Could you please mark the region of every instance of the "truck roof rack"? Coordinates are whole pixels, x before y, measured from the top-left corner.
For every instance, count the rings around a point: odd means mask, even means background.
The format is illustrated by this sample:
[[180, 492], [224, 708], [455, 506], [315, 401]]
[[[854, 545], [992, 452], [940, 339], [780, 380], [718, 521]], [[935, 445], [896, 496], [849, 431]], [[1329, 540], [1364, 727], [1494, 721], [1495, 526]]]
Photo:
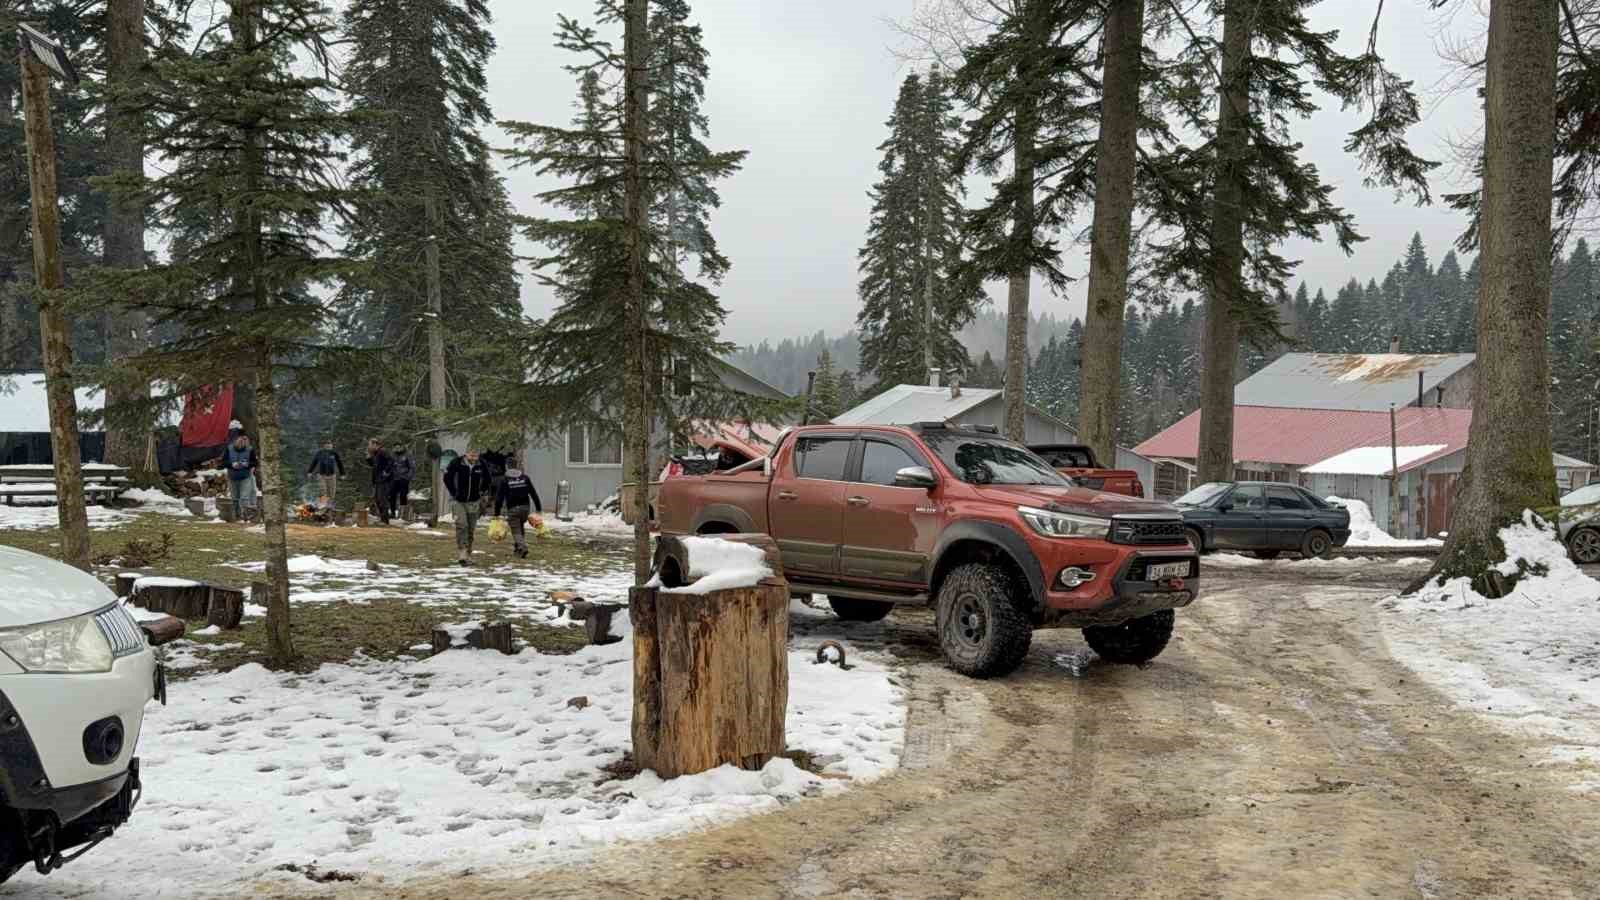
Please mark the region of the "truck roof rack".
[[993, 425], [972, 425], [963, 427], [968, 427], [980, 433], [999, 435], [999, 431], [998, 427]]
[[942, 430], [948, 428], [947, 423], [940, 421], [923, 421], [914, 423], [911, 427], [918, 430]]

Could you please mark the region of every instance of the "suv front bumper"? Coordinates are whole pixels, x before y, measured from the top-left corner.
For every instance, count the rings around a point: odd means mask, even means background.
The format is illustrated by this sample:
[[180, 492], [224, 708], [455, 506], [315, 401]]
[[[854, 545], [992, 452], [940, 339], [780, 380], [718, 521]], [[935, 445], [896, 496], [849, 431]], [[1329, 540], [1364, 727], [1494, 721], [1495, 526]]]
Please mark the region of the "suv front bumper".
[[[1114, 570], [1116, 574], [1108, 583], [1091, 582], [1074, 591], [1048, 590], [1040, 625], [1078, 628], [1096, 625], [1115, 625], [1164, 610], [1186, 607], [1197, 598], [1200, 586], [1198, 555], [1187, 549], [1165, 551], [1154, 549], [1132, 553]], [[1155, 581], [1146, 579], [1145, 573], [1151, 564], [1189, 562], [1188, 576]]]

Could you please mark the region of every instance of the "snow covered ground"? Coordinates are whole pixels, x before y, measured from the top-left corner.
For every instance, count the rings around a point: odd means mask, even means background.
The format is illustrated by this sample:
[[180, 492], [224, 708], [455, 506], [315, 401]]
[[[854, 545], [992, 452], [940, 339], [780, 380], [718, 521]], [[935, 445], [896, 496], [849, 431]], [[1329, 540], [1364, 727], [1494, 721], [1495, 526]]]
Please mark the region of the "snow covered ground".
[[1459, 704], [1480, 714], [1508, 730], [1549, 741], [1547, 764], [1573, 767], [1574, 789], [1600, 792], [1600, 583], [1574, 566], [1551, 531], [1529, 514], [1524, 522], [1501, 530], [1512, 560], [1501, 567], [1508, 574], [1516, 570], [1516, 558], [1546, 568], [1547, 575], [1524, 577], [1509, 596], [1492, 600], [1475, 593], [1465, 579], [1457, 579], [1415, 595], [1389, 598], [1378, 604], [1385, 635], [1395, 656]]
[[1218, 552], [1202, 557], [1202, 567], [1241, 568], [1253, 568], [1289, 571], [1293, 570], [1322, 569], [1338, 570], [1364, 567], [1380, 563], [1386, 566], [1427, 566], [1433, 561], [1423, 557], [1409, 557], [1378, 559], [1371, 557], [1339, 557], [1306, 559], [1295, 557], [1287, 557], [1271, 560], [1260, 559], [1236, 553]]
[[1354, 548], [1412, 548], [1441, 547], [1443, 542], [1437, 539], [1427, 539], [1415, 540], [1394, 538], [1377, 524], [1368, 505], [1363, 501], [1330, 496], [1323, 499], [1331, 504], [1347, 509], [1350, 514], [1351, 535], [1345, 547]]
[[382, 663], [361, 658], [304, 675], [273, 673], [254, 665], [173, 685], [170, 707], [151, 706], [140, 744], [146, 795], [130, 823], [83, 861], [43, 879], [26, 872], [0, 891], [0, 897], [192, 896], [199, 888], [222, 895], [260, 878], [304, 879], [275, 869], [292, 863], [396, 879], [486, 866], [506, 875], [574, 858], [603, 845], [702, 827], [837, 791], [896, 769], [904, 739], [904, 697], [883, 657], [853, 653], [851, 670], [813, 663], [816, 639], [800, 638], [789, 654], [788, 746], [812, 752], [825, 773], [821, 778], [778, 758], [756, 773], [727, 768], [664, 783], [649, 771], [620, 781], [601, 771], [629, 746], [631, 706], [631, 639], [561, 657], [528, 650], [511, 657], [485, 651], [454, 651], [426, 659]]

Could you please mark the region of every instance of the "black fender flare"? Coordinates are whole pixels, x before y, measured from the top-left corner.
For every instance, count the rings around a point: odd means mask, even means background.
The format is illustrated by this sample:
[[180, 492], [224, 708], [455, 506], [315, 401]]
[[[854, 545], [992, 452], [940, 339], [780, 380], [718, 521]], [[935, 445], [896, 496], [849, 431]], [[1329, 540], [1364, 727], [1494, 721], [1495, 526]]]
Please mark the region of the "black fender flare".
[[977, 541], [997, 547], [1009, 557], [1026, 578], [1032, 602], [1030, 609], [1036, 611], [1044, 608], [1045, 594], [1045, 581], [1037, 557], [1032, 552], [1023, 536], [1014, 528], [996, 522], [965, 520], [955, 523], [944, 529], [934, 549], [934, 564], [929, 584], [930, 600], [937, 602], [937, 587], [945, 572], [944, 560], [953, 546], [962, 541]]
[[725, 522], [734, 527], [735, 532], [744, 533], [757, 532], [761, 530], [755, 527], [754, 519], [745, 510], [731, 504], [710, 504], [700, 510], [693, 522], [693, 533], [698, 534], [703, 526], [709, 522]]

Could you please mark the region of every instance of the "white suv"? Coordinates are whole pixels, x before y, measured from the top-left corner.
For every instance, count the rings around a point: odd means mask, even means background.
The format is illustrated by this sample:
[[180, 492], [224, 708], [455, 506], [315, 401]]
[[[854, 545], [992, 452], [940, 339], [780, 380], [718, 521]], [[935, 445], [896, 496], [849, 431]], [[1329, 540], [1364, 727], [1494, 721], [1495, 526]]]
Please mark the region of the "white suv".
[[87, 573], [42, 556], [0, 546], [0, 883], [30, 862], [44, 875], [103, 841], [129, 817], [140, 793], [138, 760], [134, 755], [147, 702], [164, 692], [164, 672], [143, 631], [106, 586]]

